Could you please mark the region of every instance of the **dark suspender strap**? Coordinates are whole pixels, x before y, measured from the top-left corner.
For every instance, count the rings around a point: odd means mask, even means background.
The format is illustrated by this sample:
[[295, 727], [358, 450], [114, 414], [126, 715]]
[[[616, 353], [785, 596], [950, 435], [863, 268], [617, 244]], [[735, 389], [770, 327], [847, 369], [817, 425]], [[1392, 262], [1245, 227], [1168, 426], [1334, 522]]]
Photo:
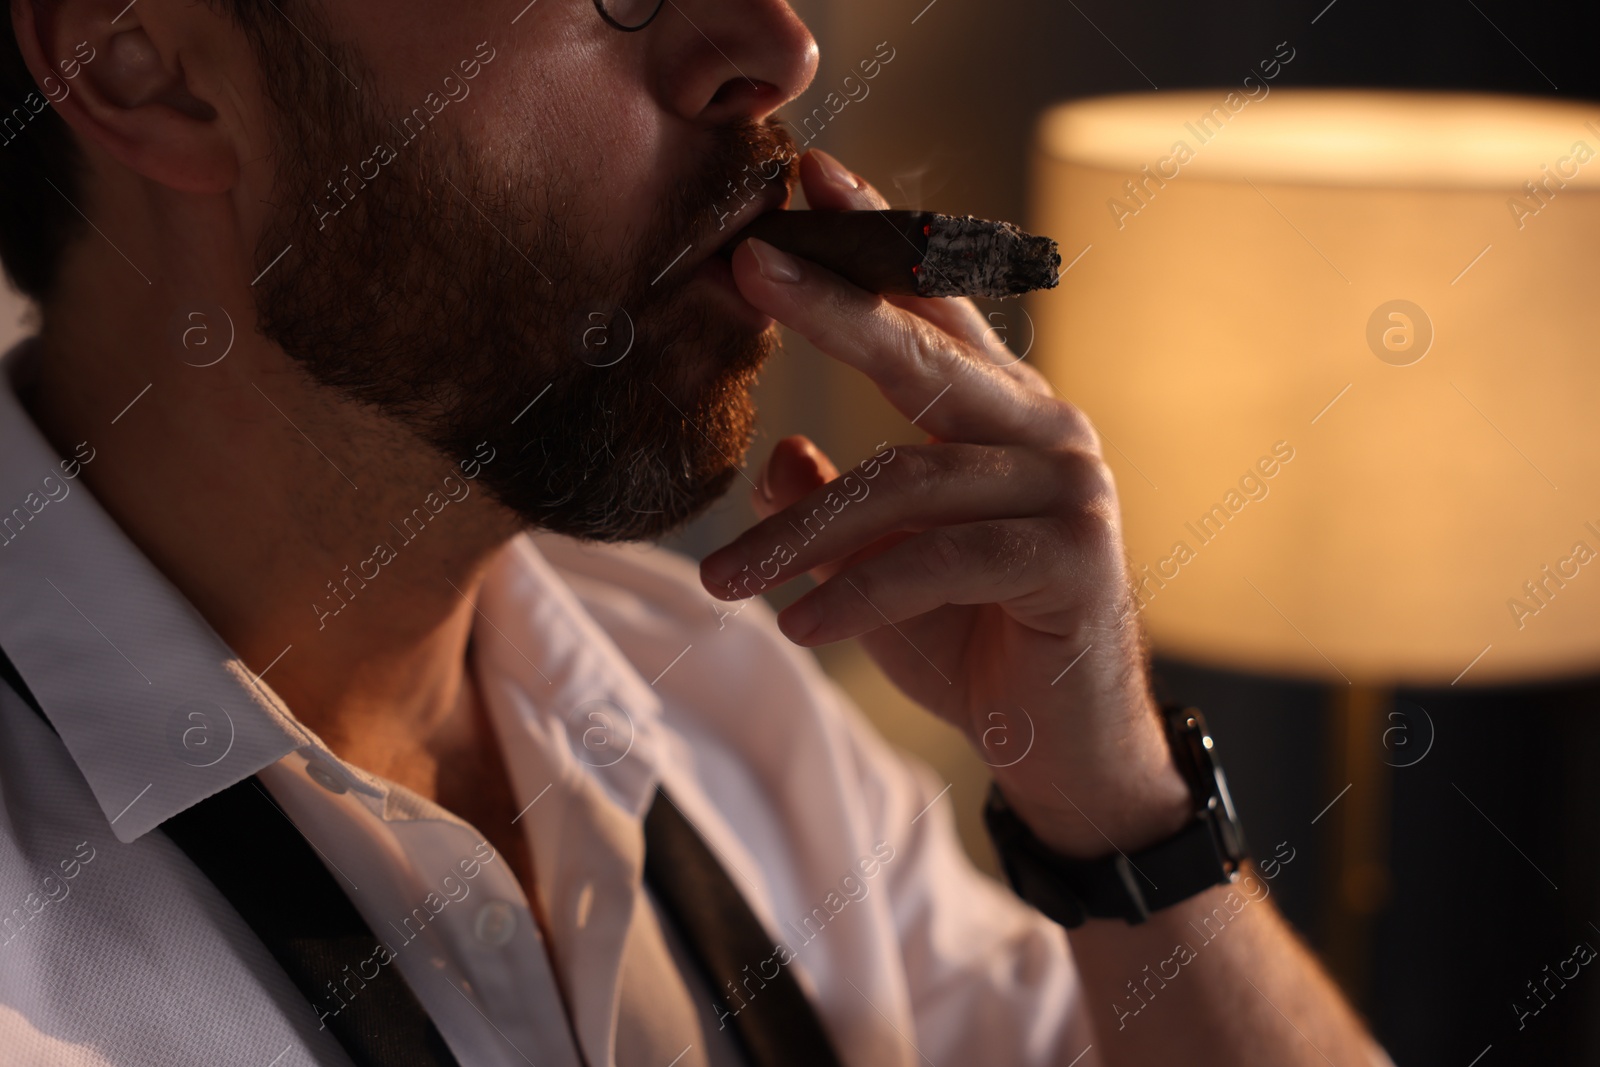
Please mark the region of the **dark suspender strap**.
[[[374, 957], [381, 943], [308, 843], [252, 776], [168, 819], [161, 827], [239, 913], [287, 974], [357, 1067], [459, 1067], [458, 1062], [407, 983], [385, 953]], [[44, 721], [55, 730], [9, 658], [0, 649], [0, 675]]]
[[[775, 959], [776, 946], [708, 845], [665, 792], [659, 789], [645, 821], [646, 841], [645, 876], [666, 911], [681, 930], [713, 991], [726, 1001], [725, 984], [731, 982], [741, 1005], [736, 1012], [728, 1002], [731, 1020], [752, 1067], [838, 1067], [840, 1061], [821, 1022], [791, 971]], [[776, 974], [770, 978], [761, 968], [770, 961]]]
[[[250, 926], [358, 1067], [458, 1067], [458, 1062], [397, 968], [380, 964], [370, 979], [361, 969], [381, 944], [314, 850], [252, 776], [168, 819], [162, 827]], [[646, 879], [687, 942], [708, 983], [719, 996], [728, 981], [740, 992], [741, 1007], [728, 1006], [734, 1029], [752, 1067], [840, 1067], [840, 1061], [817, 1014], [790, 971], [773, 959], [776, 947], [713, 852], [664, 791], [659, 790], [646, 819]], [[14, 665], [0, 648], [0, 677], [54, 730]], [[771, 961], [777, 976], [768, 978], [761, 966]]]
[[10, 686], [53, 732], [57, 732], [46, 716], [37, 700], [25, 683], [14, 665], [4, 651], [0, 648], [0, 678]]
[[161, 827], [217, 887], [276, 958], [357, 1067], [456, 1067], [458, 1062], [384, 947], [307, 841], [252, 776], [169, 818]]

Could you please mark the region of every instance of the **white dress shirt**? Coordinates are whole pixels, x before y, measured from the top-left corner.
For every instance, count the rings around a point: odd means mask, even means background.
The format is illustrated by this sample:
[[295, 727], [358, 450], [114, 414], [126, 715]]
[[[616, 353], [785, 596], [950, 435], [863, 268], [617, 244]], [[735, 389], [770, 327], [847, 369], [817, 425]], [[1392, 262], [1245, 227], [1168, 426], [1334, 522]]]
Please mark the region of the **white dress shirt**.
[[[593, 546], [550, 535], [519, 536], [499, 555], [479, 595], [470, 657], [507, 767], [551, 937], [543, 938], [519, 882], [477, 829], [409, 790], [341, 761], [271, 690], [271, 664], [255, 675], [107, 515], [78, 478], [82, 463], [118, 446], [113, 424], [63, 458], [45, 441], [14, 394], [37, 350], [30, 340], [4, 357], [0, 401], [0, 642], [60, 736], [0, 683], [0, 1062], [53, 1067], [292, 1067], [350, 1062], [320, 1021], [346, 1003], [335, 994], [309, 1005], [221, 894], [159, 828], [167, 818], [254, 774], [313, 847], [379, 938], [464, 1067], [666, 1067], [685, 1041], [680, 1065], [727, 1063], [733, 1047], [708, 993], [642, 887], [643, 817], [661, 784], [715, 851], [773, 939], [774, 955], [751, 970], [787, 966], [811, 997], [843, 1060], [852, 1067], [1067, 1064], [1090, 1043], [1065, 933], [973, 869], [959, 848], [942, 782], [888, 746], [805, 651], [786, 641], [760, 598], [734, 613], [702, 591], [693, 561], [654, 546]], [[720, 991], [731, 1008], [760, 990], [743, 974]]]

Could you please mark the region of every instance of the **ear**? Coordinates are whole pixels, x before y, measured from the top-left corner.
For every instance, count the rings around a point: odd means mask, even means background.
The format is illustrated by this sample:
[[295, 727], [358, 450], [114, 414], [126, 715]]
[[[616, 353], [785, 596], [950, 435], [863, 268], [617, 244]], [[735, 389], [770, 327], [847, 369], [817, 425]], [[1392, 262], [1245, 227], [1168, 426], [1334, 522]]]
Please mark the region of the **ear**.
[[224, 22], [205, 5], [155, 0], [11, 0], [11, 12], [16, 39], [24, 59], [41, 91], [82, 142], [97, 148], [141, 176], [184, 193], [223, 193], [239, 179], [239, 156], [230, 130], [207, 98], [221, 79], [202, 85], [186, 69], [184, 60], [217, 53], [199, 47], [211, 19], [220, 30]]

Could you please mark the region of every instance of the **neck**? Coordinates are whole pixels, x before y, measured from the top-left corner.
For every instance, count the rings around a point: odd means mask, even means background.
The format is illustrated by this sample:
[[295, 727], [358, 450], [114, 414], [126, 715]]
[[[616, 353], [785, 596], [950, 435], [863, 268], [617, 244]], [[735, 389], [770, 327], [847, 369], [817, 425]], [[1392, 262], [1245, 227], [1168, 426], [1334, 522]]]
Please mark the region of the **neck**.
[[[70, 306], [102, 308], [94, 315], [55, 315], [46, 309], [37, 377], [23, 387], [23, 400], [51, 443], [65, 456], [78, 441], [90, 440], [99, 453], [82, 478], [108, 513], [252, 670], [261, 673], [294, 714], [342, 757], [382, 774], [395, 759], [456, 744], [471, 705], [464, 664], [477, 591], [491, 558], [520, 527], [457, 463], [474, 457], [444, 457], [375, 412], [345, 401], [310, 381], [284, 354], [254, 333], [247, 294], [211, 293], [208, 302], [233, 309], [233, 346], [219, 363], [196, 368], [222, 352], [231, 330], [222, 316], [186, 317], [181, 312], [197, 305], [159, 283], [134, 291], [119, 277], [105, 287], [105, 304], [76, 295]], [[169, 340], [169, 317], [209, 330], [208, 344], [185, 350]]]

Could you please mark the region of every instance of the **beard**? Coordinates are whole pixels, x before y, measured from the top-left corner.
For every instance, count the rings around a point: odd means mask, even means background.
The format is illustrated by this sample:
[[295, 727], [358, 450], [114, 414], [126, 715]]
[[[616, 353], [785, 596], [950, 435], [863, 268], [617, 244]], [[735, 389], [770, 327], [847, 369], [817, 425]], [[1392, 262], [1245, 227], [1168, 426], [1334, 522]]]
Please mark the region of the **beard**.
[[[756, 412], [750, 393], [760, 366], [776, 347], [775, 330], [755, 332], [683, 293], [690, 269], [666, 270], [674, 256], [705, 235], [728, 207], [734, 180], [754, 172], [792, 186], [798, 168], [794, 141], [777, 123], [738, 122], [719, 129], [694, 174], [663, 176], [653, 223], [610, 251], [575, 228], [598, 183], [557, 159], [513, 152], [496, 161], [456, 136], [448, 104], [439, 113], [368, 101], [297, 40], [285, 40], [266, 80], [280, 143], [273, 209], [258, 246], [258, 263], [294, 249], [257, 287], [258, 329], [320, 384], [344, 399], [374, 408], [451, 462], [471, 456], [487, 441], [496, 459], [483, 467], [479, 484], [526, 525], [597, 542], [654, 539], [684, 524], [726, 493], [753, 439]], [[358, 58], [322, 37], [319, 47], [345, 70], [362, 67]]]

